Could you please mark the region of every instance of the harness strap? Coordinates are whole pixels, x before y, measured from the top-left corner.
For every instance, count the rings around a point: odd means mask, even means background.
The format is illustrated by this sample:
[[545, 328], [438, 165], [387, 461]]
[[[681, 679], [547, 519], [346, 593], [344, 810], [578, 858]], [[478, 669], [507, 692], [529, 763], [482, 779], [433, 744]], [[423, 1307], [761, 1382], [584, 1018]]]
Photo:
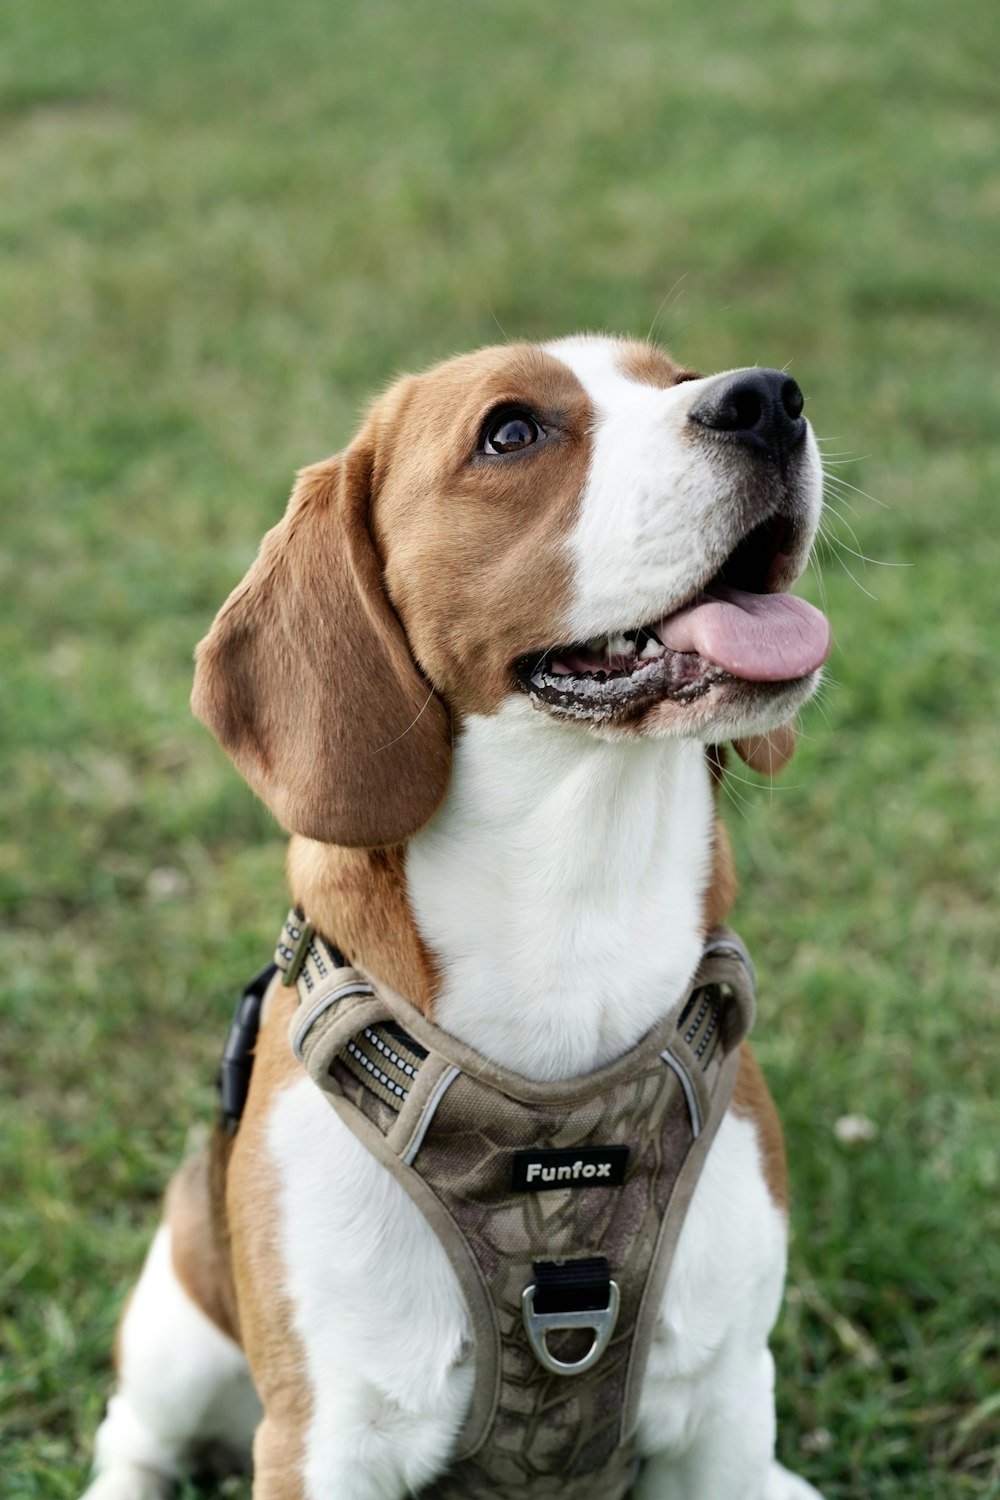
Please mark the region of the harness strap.
[[[623, 1058], [578, 1079], [540, 1084], [499, 1067], [432, 1024], [408, 1003], [345, 962], [337, 949], [293, 909], [279, 939], [274, 962], [300, 999], [289, 1029], [292, 1048], [345, 1122], [406, 1189], [433, 1228], [452, 1261], [467, 1304], [478, 1356], [474, 1395], [443, 1497], [491, 1492], [500, 1422], [527, 1496], [535, 1463], [570, 1478], [553, 1451], [543, 1458], [524, 1403], [539, 1380], [555, 1382], [539, 1396], [581, 1474], [629, 1461], [646, 1361], [676, 1242], [705, 1158], [731, 1097], [739, 1062], [739, 1046], [754, 1020], [754, 972], [748, 953], [737, 935], [724, 927], [710, 933], [696, 974], [680, 1004]], [[624, 1178], [601, 1168], [609, 1186], [601, 1187], [595, 1163], [629, 1157]], [[511, 1168], [512, 1159], [531, 1156], [544, 1164]], [[631, 1206], [622, 1218], [615, 1206], [626, 1193]], [[569, 1191], [551, 1192], [566, 1178]]]
[[[290, 1038], [293, 1050], [322, 1088], [333, 1059], [337, 1056], [358, 1081], [398, 1115], [428, 1064], [429, 1050], [394, 1017], [400, 1005], [390, 1008], [380, 1001], [371, 982], [349, 966], [340, 951], [312, 927], [299, 909], [290, 910], [276, 947], [274, 961], [286, 987], [297, 986], [300, 1007], [293, 1019]], [[676, 1016], [676, 1035], [661, 1055], [685, 1089], [696, 1135], [700, 1129], [707, 1091], [698, 1078], [708, 1081], [717, 1070], [722, 1052], [728, 1054], [751, 1030], [755, 1014], [755, 973], [748, 950], [735, 932], [721, 926], [710, 932], [697, 973]], [[416, 1013], [412, 1012], [408, 1025], [420, 1024]], [[442, 1070], [431, 1068], [437, 1082]], [[502, 1072], [486, 1065], [487, 1073]], [[358, 999], [372, 1002], [360, 1007]]]

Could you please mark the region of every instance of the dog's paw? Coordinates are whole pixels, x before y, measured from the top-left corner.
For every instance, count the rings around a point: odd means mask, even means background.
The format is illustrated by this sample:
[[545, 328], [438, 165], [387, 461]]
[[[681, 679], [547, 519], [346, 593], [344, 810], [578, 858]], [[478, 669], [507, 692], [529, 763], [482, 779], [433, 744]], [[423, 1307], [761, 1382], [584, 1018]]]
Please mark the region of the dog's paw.
[[823, 1500], [822, 1495], [810, 1484], [774, 1461], [770, 1466], [761, 1500]]
[[117, 1463], [96, 1476], [80, 1500], [167, 1500], [173, 1491], [174, 1482], [169, 1478], [156, 1470], [126, 1462]]

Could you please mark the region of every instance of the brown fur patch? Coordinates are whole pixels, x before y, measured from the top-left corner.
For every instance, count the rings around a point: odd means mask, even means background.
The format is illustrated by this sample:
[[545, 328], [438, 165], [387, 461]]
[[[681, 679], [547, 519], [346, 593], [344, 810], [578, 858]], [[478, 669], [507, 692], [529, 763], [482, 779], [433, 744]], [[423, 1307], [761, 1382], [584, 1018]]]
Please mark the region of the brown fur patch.
[[741, 1048], [740, 1063], [732, 1101], [732, 1108], [737, 1116], [750, 1120], [754, 1124], [761, 1153], [764, 1177], [772, 1200], [781, 1211], [787, 1214], [788, 1192], [785, 1148], [779, 1118], [759, 1065], [750, 1047], [745, 1042]]
[[246, 1110], [232, 1148], [226, 1184], [226, 1207], [232, 1251], [232, 1274], [239, 1303], [242, 1343], [266, 1414], [254, 1440], [254, 1495], [262, 1500], [302, 1500], [304, 1493], [301, 1471], [305, 1434], [312, 1408], [305, 1353], [294, 1327], [292, 1308], [284, 1285], [284, 1268], [279, 1244], [278, 1183], [267, 1142], [268, 1119], [280, 1092], [303, 1074], [288, 1045], [287, 1030], [298, 994], [278, 986], [272, 990], [268, 1011], [259, 1035]]
[[705, 933], [724, 922], [735, 900], [737, 888], [737, 878], [731, 844], [726, 828], [717, 816], [714, 825], [713, 860], [712, 875], [703, 903], [703, 925]]
[[183, 1164], [172, 1179], [166, 1195], [165, 1218], [171, 1232], [171, 1258], [178, 1280], [195, 1303], [226, 1336], [239, 1342], [239, 1324], [229, 1256], [228, 1236], [221, 1189], [231, 1144], [218, 1133], [207, 1149]]
[[[787, 1180], [785, 1151], [780, 1122], [761, 1070], [749, 1045], [745, 1043], [741, 1046], [740, 1061], [731, 1107], [738, 1116], [753, 1120], [761, 1152], [765, 1180], [771, 1197], [778, 1208], [787, 1213]], [[704, 902], [704, 927], [706, 931], [724, 921], [735, 900], [738, 883], [730, 838], [723, 822], [716, 815], [712, 876]], [[707, 753], [716, 797], [725, 774], [725, 747], [711, 746]]]
[[[589, 460], [590, 406], [573, 372], [534, 345], [514, 345], [460, 357], [418, 377], [404, 378], [376, 404], [358, 437], [344, 453], [301, 473], [284, 519], [265, 537], [257, 561], [221, 610], [198, 652], [192, 707], [214, 732], [249, 782], [289, 829], [326, 843], [367, 848], [402, 844], [430, 818], [444, 794], [450, 770], [451, 715], [494, 711], [510, 690], [513, 659], [558, 641], [572, 583], [567, 539], [582, 496]], [[530, 410], [545, 436], [524, 451], [497, 457], [476, 451], [484, 419], [503, 406]]]
[[402, 849], [369, 851], [345, 849], [298, 838], [291, 841], [288, 856], [289, 883], [297, 902], [317, 928], [344, 953], [348, 960], [361, 966], [430, 1017], [438, 980], [435, 963], [420, 937], [407, 896]]
[[252, 786], [288, 828], [335, 843], [370, 846], [401, 842], [428, 820], [445, 792], [450, 771], [450, 728], [447, 711], [420, 673], [385, 595], [368, 525], [374, 438], [371, 423], [345, 454], [301, 472], [283, 521], [266, 536], [255, 564], [221, 610], [198, 652], [192, 709], [209, 725]]
[[[419, 665], [459, 721], [465, 714], [494, 712], [512, 690], [511, 665], [518, 656], [557, 644], [564, 633], [572, 579], [567, 543], [579, 508], [589, 466], [591, 407], [580, 382], [564, 364], [534, 345], [489, 349], [451, 362], [399, 389], [381, 409], [374, 524], [388, 591]], [[517, 453], [494, 457], [475, 451], [486, 416], [504, 406], [529, 410], [544, 430], [544, 439]]]
[[[727, 829], [716, 812], [713, 828], [713, 857], [711, 877], [703, 901], [702, 932], [706, 933], [724, 922], [735, 901], [738, 885], [735, 862]], [[707, 747], [706, 752], [714, 801], [717, 809], [720, 789], [725, 775], [725, 747], [716, 745]]]
[[628, 379], [658, 388], [670, 388], [677, 384], [698, 378], [696, 373], [675, 363], [665, 351], [647, 342], [636, 340], [622, 340], [617, 358], [618, 368]]

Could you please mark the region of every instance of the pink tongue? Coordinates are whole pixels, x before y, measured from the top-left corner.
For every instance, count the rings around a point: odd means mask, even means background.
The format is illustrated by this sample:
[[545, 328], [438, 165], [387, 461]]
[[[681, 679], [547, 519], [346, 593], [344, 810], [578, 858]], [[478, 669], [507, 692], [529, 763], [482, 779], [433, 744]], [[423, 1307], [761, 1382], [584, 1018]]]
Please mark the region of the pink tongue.
[[806, 676], [822, 664], [830, 648], [830, 626], [824, 615], [805, 600], [786, 594], [759, 595], [717, 584], [694, 603], [663, 620], [655, 629], [660, 641], [672, 651], [694, 653], [739, 678], [755, 681], [786, 681]]

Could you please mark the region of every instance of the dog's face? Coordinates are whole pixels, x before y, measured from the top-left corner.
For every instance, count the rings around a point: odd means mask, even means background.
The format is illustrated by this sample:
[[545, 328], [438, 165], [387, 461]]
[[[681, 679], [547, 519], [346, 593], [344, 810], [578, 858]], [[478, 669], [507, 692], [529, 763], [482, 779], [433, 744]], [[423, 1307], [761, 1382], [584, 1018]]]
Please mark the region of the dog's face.
[[795, 383], [773, 371], [746, 370], [700, 380], [651, 346], [588, 336], [547, 346], [519, 345], [483, 350], [400, 382], [378, 403], [350, 449], [301, 475], [288, 511], [200, 649], [194, 703], [258, 791], [292, 829], [333, 842], [371, 845], [402, 842], [432, 814], [447, 786], [451, 735], [469, 714], [493, 714], [512, 695], [525, 695], [540, 713], [572, 721], [583, 734], [694, 737], [711, 742], [766, 732], [785, 722], [812, 692], [830, 640], [822, 615], [784, 592], [804, 566], [820, 515], [820, 463]]

